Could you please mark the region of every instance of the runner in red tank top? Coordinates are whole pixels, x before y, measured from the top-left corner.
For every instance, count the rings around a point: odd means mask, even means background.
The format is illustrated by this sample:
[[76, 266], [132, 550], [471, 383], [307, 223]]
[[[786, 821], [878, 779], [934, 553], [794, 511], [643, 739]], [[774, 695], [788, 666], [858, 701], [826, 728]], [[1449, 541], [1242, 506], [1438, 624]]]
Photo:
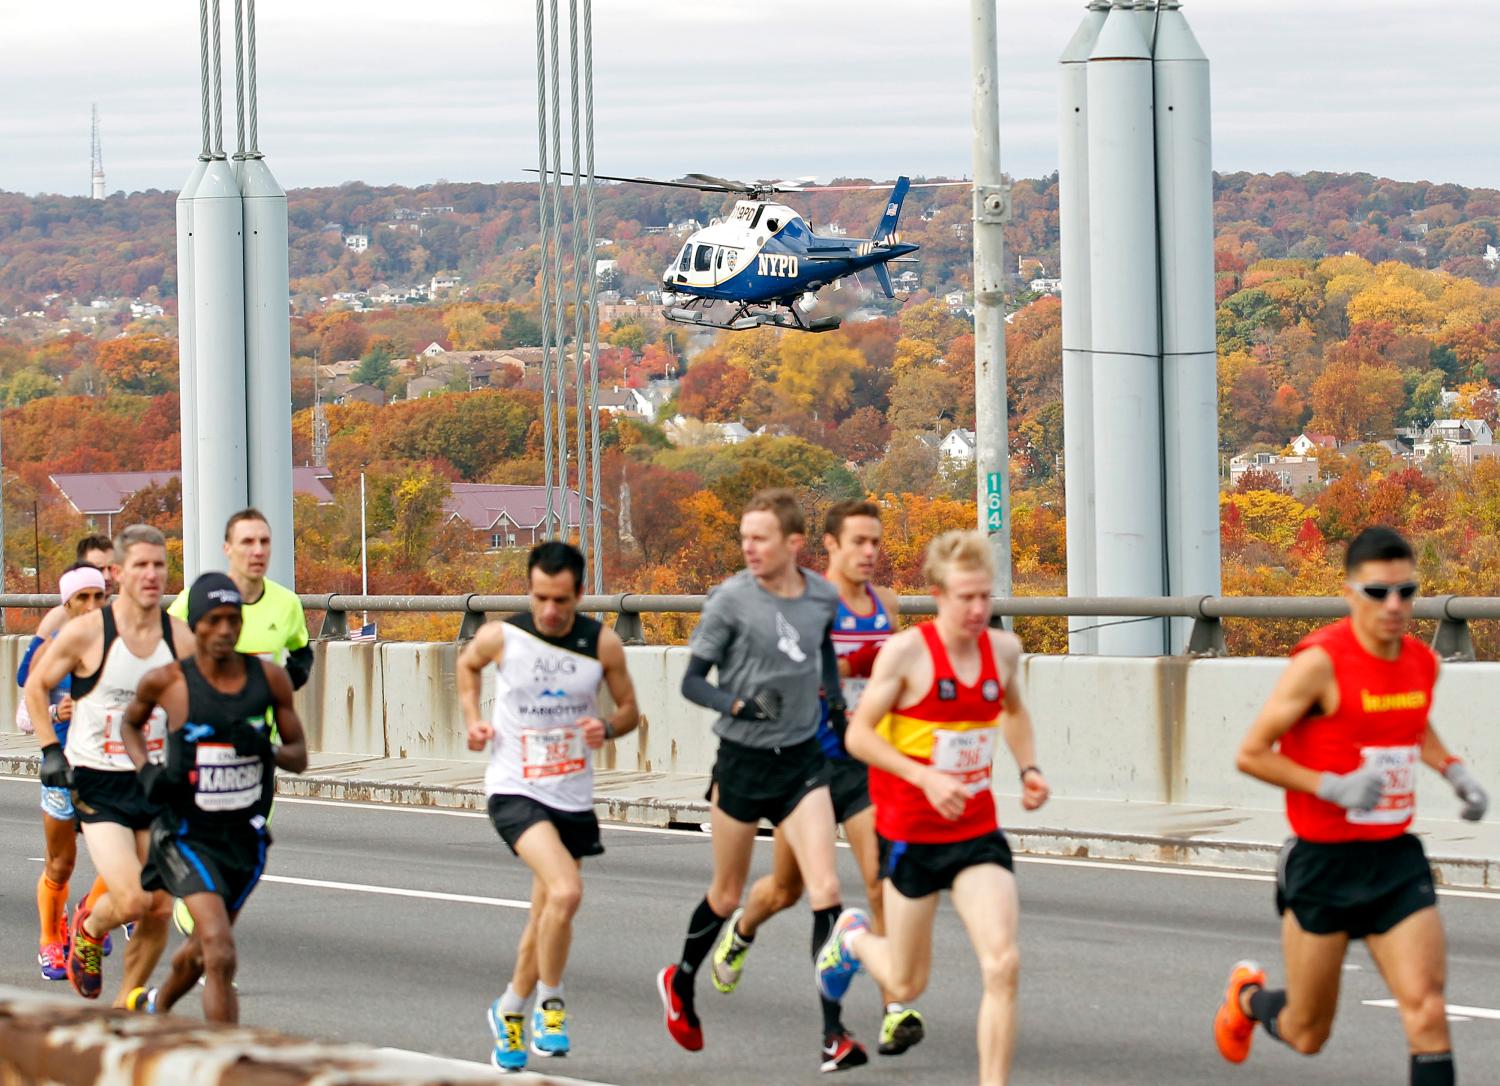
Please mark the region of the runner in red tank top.
[[1240, 747], [1236, 764], [1245, 773], [1287, 790], [1287, 812], [1294, 834], [1283, 850], [1278, 871], [1277, 905], [1283, 916], [1283, 950], [1289, 979], [1285, 989], [1267, 989], [1265, 973], [1252, 961], [1236, 964], [1214, 1022], [1215, 1040], [1224, 1058], [1237, 1064], [1248, 1057], [1255, 1022], [1301, 1054], [1318, 1053], [1331, 1032], [1347, 943], [1362, 937], [1399, 1005], [1411, 1055], [1411, 1086], [1453, 1086], [1455, 1074], [1444, 1001], [1445, 945], [1431, 874], [1420, 840], [1406, 832], [1415, 813], [1415, 773], [1420, 762], [1444, 774], [1461, 800], [1463, 819], [1479, 820], [1489, 799], [1463, 762], [1449, 752], [1428, 722], [1438, 663], [1432, 651], [1407, 633], [1417, 588], [1415, 559], [1408, 543], [1390, 528], [1365, 529], [1348, 545], [1344, 594], [1351, 616], [1306, 637]]
[[937, 619], [898, 634], [883, 646], [845, 737], [849, 752], [869, 765], [884, 882], [885, 936], [874, 934], [860, 910], [846, 910], [818, 957], [820, 987], [829, 998], [841, 998], [854, 974], [863, 965], [892, 999], [914, 1000], [927, 986], [932, 956], [932, 933], [939, 892], [948, 889], [981, 963], [984, 986], [978, 1025], [979, 1082], [984, 1086], [1003, 1086], [1008, 1077], [1016, 1019], [1018, 901], [1009, 848], [996, 820], [990, 765], [1002, 737], [1021, 767], [1022, 806], [1035, 810], [1048, 799], [1048, 785], [1036, 764], [1032, 723], [1015, 684], [1021, 647], [1014, 635], [988, 629], [994, 569], [988, 541], [977, 532], [948, 532], [932, 541], [925, 571], [937, 602]]

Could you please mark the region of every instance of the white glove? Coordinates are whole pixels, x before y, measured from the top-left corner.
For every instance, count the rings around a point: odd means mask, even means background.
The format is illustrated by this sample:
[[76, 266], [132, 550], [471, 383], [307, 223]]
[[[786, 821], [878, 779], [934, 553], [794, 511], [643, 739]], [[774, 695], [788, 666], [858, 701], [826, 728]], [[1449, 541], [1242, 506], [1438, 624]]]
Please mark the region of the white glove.
[[15, 720], [18, 731], [24, 734], [34, 734], [34, 727], [23, 699], [17, 705]]
[[1454, 761], [1443, 773], [1462, 803], [1460, 814], [1464, 820], [1478, 821], [1483, 818], [1487, 810], [1489, 798], [1485, 790], [1462, 761]]
[[1345, 774], [1323, 773], [1316, 791], [1318, 798], [1348, 809], [1362, 812], [1372, 810], [1379, 802], [1384, 790], [1385, 774], [1383, 770], [1371, 767], [1365, 767]]

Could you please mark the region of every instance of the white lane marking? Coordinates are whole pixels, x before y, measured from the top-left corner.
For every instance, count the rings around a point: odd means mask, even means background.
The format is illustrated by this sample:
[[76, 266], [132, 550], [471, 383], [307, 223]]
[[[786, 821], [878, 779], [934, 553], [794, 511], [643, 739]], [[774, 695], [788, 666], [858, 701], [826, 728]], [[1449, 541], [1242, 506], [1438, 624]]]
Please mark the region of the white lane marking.
[[525, 910], [532, 908], [529, 901], [430, 891], [274, 875], [264, 875], [261, 881], [316, 888], [365, 893], [388, 896], [414, 898]]
[[[437, 1056], [391, 1047], [383, 1047], [376, 1050], [382, 1054], [400, 1058], [416, 1058], [424, 1068], [438, 1065], [450, 1067], [456, 1071], [462, 1071], [469, 1073], [479, 1070], [490, 1072], [499, 1080], [501, 1076], [490, 1064]], [[610, 1086], [606, 1083], [547, 1075], [545, 1081], [562, 1086], [566, 1084], [577, 1084], [577, 1086]]]
[[[1194, 869], [1141, 863], [1127, 860], [1109, 861], [1018, 855], [1014, 859], [1021, 863], [1199, 878], [1262, 882], [1274, 882], [1274, 874], [1199, 868]], [[416, 807], [397, 804], [382, 804], [295, 797], [277, 797], [276, 802], [426, 815], [487, 819], [488, 813], [457, 809]], [[711, 839], [707, 832], [602, 822], [600, 828], [612, 832], [628, 832], [687, 837], [707, 841]], [[1500, 901], [1500, 891], [1448, 888], [1438, 888], [1438, 896], [1496, 901]], [[0, 781], [35, 782], [35, 778], [0, 776]], [[850, 848], [848, 842], [838, 841], [837, 847]], [[756, 841], [769, 842], [770, 837], [758, 837]]]
[[[1477, 1019], [1500, 1021], [1500, 1010], [1460, 1005], [1446, 1005], [1446, 1012], [1451, 1021], [1466, 1021]], [[1362, 1000], [1362, 1005], [1387, 1009], [1397, 1009], [1398, 1005], [1395, 999]]]

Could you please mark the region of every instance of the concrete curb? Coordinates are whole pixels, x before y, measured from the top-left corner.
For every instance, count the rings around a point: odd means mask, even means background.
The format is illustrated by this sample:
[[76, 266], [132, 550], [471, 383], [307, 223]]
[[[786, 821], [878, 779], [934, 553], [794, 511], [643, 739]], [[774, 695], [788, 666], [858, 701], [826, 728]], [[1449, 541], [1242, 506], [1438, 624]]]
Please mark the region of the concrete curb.
[[[1009, 825], [1005, 830], [1015, 852], [1024, 855], [1274, 872], [1282, 842], [1121, 833], [1086, 828]], [[282, 776], [277, 777], [277, 795], [296, 798], [483, 811], [488, 800], [482, 786], [447, 786], [322, 776]], [[612, 797], [606, 793], [596, 796], [595, 812], [602, 821], [645, 826], [699, 825], [709, 820], [709, 804], [701, 798]], [[1436, 881], [1442, 886], [1500, 890], [1500, 859], [1429, 854]], [[38, 757], [0, 756], [0, 774], [35, 777], [39, 767]]]

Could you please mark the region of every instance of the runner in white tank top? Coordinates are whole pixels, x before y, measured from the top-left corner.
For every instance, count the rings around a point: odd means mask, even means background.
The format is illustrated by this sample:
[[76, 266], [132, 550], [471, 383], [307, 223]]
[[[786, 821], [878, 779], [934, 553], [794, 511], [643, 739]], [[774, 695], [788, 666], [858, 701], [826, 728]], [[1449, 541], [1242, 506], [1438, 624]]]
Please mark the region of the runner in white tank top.
[[[110, 929], [133, 921], [137, 926], [126, 950], [119, 1007], [130, 990], [146, 983], [166, 943], [166, 901], [159, 908], [141, 887], [140, 875], [156, 810], [146, 800], [120, 738], [120, 717], [146, 672], [192, 652], [193, 639], [185, 624], [162, 613], [159, 603], [166, 577], [166, 542], [158, 529], [134, 524], [116, 538], [114, 574], [121, 595], [103, 610], [73, 620], [63, 627], [27, 680], [25, 696], [43, 749], [42, 783], [74, 788], [74, 803], [92, 862], [109, 889], [91, 905], [80, 905], [74, 917], [68, 971], [70, 981], [84, 998], [97, 998], [102, 987], [102, 942]], [[51, 691], [68, 675], [72, 675], [74, 714], [65, 755], [47, 718], [46, 708]], [[153, 719], [147, 736], [153, 758], [161, 758], [165, 724]]]
[[[577, 614], [586, 569], [582, 553], [568, 543], [553, 541], [537, 545], [527, 558], [531, 612], [484, 625], [460, 654], [455, 675], [471, 751], [492, 747], [486, 778], [490, 816], [502, 838], [533, 872], [534, 897], [509, 986], [486, 1014], [494, 1040], [491, 1063], [505, 1072], [523, 1069], [527, 1061], [526, 1006], [535, 994], [536, 1004], [530, 1019], [530, 1052], [546, 1057], [567, 1055], [569, 1042], [562, 984], [574, 914], [582, 896], [580, 858], [604, 852], [593, 807], [593, 751], [637, 727], [636, 699], [620, 637], [597, 621]], [[481, 711], [481, 675], [492, 663], [495, 667], [495, 705], [488, 721]], [[599, 683], [606, 683], [616, 709], [607, 721], [598, 716]]]

